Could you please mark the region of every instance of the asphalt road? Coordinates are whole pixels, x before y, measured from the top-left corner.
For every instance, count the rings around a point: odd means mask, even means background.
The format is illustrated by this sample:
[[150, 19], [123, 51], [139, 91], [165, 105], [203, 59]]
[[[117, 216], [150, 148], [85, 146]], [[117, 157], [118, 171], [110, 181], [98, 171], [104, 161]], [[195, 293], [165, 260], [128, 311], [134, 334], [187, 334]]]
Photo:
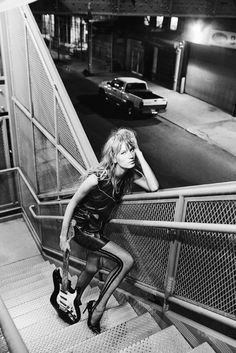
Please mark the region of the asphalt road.
[[59, 68], [59, 72], [85, 131], [97, 157], [99, 158], [101, 149], [110, 131], [118, 127], [129, 127], [133, 129], [137, 132], [139, 145], [149, 163], [156, 175], [160, 183], [161, 188], [165, 188], [231, 181], [235, 181], [236, 171], [235, 157], [215, 146], [211, 145], [198, 137], [167, 121], [160, 116], [147, 119], [130, 120], [117, 108], [100, 101], [97, 92], [97, 85], [79, 74]]

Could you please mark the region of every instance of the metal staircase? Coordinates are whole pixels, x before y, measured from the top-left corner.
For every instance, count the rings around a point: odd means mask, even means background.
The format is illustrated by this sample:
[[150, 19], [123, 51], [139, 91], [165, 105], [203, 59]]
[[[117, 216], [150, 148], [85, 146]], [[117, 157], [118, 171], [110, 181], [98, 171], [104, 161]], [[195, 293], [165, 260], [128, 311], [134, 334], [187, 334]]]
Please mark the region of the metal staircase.
[[[99, 287], [97, 286], [87, 288], [82, 297], [81, 313], [82, 313], [80, 322], [70, 326], [59, 318], [57, 313], [50, 303], [49, 299], [53, 289], [52, 273], [56, 266], [43, 258], [40, 253], [11, 263], [0, 265], [0, 293], [6, 307], [29, 352], [41, 353], [49, 353], [104, 352], [166, 352], [182, 353], [195, 352], [215, 352], [208, 343], [199, 344], [194, 349], [173, 324], [159, 325], [151, 313], [135, 299], [128, 301], [125, 295], [119, 293], [111, 297], [101, 321], [102, 332], [98, 335], [94, 334], [87, 326], [87, 312], [83, 312], [88, 301], [96, 299], [99, 294]], [[76, 276], [72, 276], [72, 285], [76, 284]], [[14, 220], [14, 223], [23, 221]], [[7, 231], [6, 225], [3, 230]], [[139, 305], [142, 310], [138, 309]]]

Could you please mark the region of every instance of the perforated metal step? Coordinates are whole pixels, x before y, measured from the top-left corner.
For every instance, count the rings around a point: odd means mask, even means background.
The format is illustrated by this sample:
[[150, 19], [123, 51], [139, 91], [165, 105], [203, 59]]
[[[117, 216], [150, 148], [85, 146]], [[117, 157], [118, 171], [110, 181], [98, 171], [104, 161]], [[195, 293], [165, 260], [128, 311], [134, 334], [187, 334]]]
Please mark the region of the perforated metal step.
[[64, 353], [77, 353], [81, 352], [86, 353], [94, 352], [99, 353], [109, 353], [118, 352], [122, 349], [153, 334], [161, 330], [149, 313], [147, 313], [140, 316], [126, 321], [121, 324], [114, 327], [96, 336], [92, 339], [85, 341], [78, 345], [63, 352]]
[[[58, 353], [63, 351], [68, 350], [68, 347], [72, 347], [78, 345], [78, 343], [89, 339], [96, 336], [88, 327], [86, 317], [82, 316], [82, 321], [74, 325], [65, 327], [64, 329], [52, 334], [45, 337], [43, 341], [40, 339], [26, 343], [30, 353], [46, 353], [56, 352]], [[122, 320], [127, 320], [127, 316], [128, 308], [127, 305], [123, 306], [117, 306], [115, 317], [113, 308], [112, 312], [109, 308], [104, 314], [102, 320], [102, 329], [107, 330], [112, 327], [116, 326], [122, 322]], [[130, 306], [129, 310], [131, 310], [133, 316], [136, 315]], [[124, 312], [127, 314], [124, 316]], [[114, 317], [116, 318], [114, 321]]]
[[196, 347], [192, 350], [188, 352], [188, 353], [192, 352], [190, 353], [215, 353], [215, 352], [207, 342], [204, 343], [200, 345], [201, 346]]
[[[33, 310], [22, 315], [18, 316], [14, 319], [14, 322], [17, 328], [20, 330], [35, 323], [40, 321], [44, 321], [46, 318], [50, 318], [53, 320], [57, 320], [58, 318], [57, 312], [55, 310], [52, 306], [50, 302], [48, 296], [48, 302], [44, 305], [39, 308]], [[119, 305], [118, 304], [114, 297], [111, 297], [108, 303], [108, 307], [111, 307]], [[89, 296], [90, 300], [92, 300], [97, 299], [98, 295], [98, 290], [97, 293], [93, 293]], [[81, 307], [81, 308], [82, 313], [86, 306], [86, 302], [85, 301]], [[83, 314], [82, 315], [82, 319], [87, 317], [87, 313]]]
[[32, 257], [6, 265], [0, 266], [0, 279], [1, 279], [13, 276], [16, 274], [28, 271], [30, 269], [35, 265], [44, 263], [45, 261], [41, 255], [37, 255]]
[[1, 292], [4, 296], [4, 293], [8, 293], [10, 297], [12, 291], [17, 291], [18, 288], [19, 292], [21, 292], [22, 288], [24, 293], [24, 291], [26, 286], [33, 284], [31, 283], [37, 282], [41, 280], [52, 278], [51, 276], [53, 271], [55, 268], [54, 264], [53, 266], [52, 264], [50, 267], [40, 273], [36, 273], [29, 277], [21, 279], [20, 280], [13, 283], [9, 283], [1, 287]]
[[37, 282], [37, 287], [32, 289], [31, 291], [26, 291], [20, 295], [17, 295], [19, 296], [8, 299], [6, 297], [4, 302], [9, 311], [9, 309], [17, 306], [31, 301], [47, 294], [49, 295], [52, 293], [53, 289], [53, 285], [52, 281], [48, 281], [45, 285], [44, 281], [40, 281], [41, 285], [39, 288], [38, 284]]
[[51, 276], [46, 276], [46, 277], [40, 280], [33, 282], [31, 282], [26, 285], [22, 288], [22, 287], [3, 292], [1, 290], [1, 296], [4, 301], [7, 300], [14, 298], [16, 298], [27, 293], [31, 293], [31, 291], [42, 288], [44, 286], [50, 284], [52, 284], [52, 276], [50, 275]]
[[[54, 333], [68, 326], [70, 326], [69, 325], [57, 317], [47, 317], [40, 321], [33, 323], [33, 324], [23, 328], [19, 331], [22, 337], [25, 342], [29, 342], [37, 339], [40, 337], [44, 337], [52, 333], [53, 332]], [[96, 299], [99, 295], [99, 291], [100, 292], [98, 287], [87, 287], [82, 297], [83, 302], [85, 303], [88, 301]], [[50, 296], [52, 292], [52, 290], [51, 289]], [[49, 294], [48, 297], [49, 299]]]
[[47, 294], [43, 296], [41, 296], [41, 297], [31, 301], [15, 307], [8, 310], [12, 318], [14, 319], [20, 316], [25, 315], [31, 312], [32, 311], [36, 310], [49, 305], [49, 295]]
[[[47, 291], [47, 293], [35, 299], [29, 301], [20, 305], [14, 306], [13, 308], [9, 309], [9, 312], [13, 319], [14, 318], [26, 314], [30, 312], [46, 306], [51, 305], [49, 301], [49, 299], [52, 293], [52, 288], [51, 286], [51, 291]], [[98, 287], [90, 288], [89, 286], [85, 291], [84, 296], [83, 294], [83, 299], [85, 303], [90, 300], [93, 300], [97, 298], [99, 294], [99, 290]], [[114, 300], [112, 304], [114, 305]]]
[[45, 261], [45, 262], [32, 266], [31, 268], [26, 271], [15, 274], [9, 277], [9, 276], [3, 279], [0, 278], [0, 288], [9, 284], [12, 284], [32, 276], [36, 274], [44, 272], [52, 266], [53, 265], [50, 265], [49, 261]]
[[190, 350], [191, 352], [191, 347], [183, 337], [174, 326], [171, 326], [145, 339], [140, 342], [136, 343], [129, 347], [124, 349], [125, 350], [120, 350], [120, 353], [160, 353], [186, 353]]

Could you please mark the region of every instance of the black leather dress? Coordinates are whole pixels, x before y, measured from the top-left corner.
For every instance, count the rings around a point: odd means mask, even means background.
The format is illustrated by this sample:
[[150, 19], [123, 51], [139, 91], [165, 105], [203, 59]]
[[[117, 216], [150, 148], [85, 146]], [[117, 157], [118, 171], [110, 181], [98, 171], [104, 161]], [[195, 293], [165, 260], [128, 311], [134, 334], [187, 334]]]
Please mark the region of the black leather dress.
[[88, 195], [83, 199], [75, 209], [72, 218], [76, 221], [75, 230], [75, 236], [73, 239], [80, 245], [88, 249], [93, 251], [101, 249], [109, 240], [102, 235], [104, 226], [116, 204], [119, 202], [123, 193], [123, 186], [122, 184], [118, 193], [113, 193], [113, 186], [111, 182], [106, 180], [101, 180], [98, 176], [98, 183], [94, 189], [90, 191]]

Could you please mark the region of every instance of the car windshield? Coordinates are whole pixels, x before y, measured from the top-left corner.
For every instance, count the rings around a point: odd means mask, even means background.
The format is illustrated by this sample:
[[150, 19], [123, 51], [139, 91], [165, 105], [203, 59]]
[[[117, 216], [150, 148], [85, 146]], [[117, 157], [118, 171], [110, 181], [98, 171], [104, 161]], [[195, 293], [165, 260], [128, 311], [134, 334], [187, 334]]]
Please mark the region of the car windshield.
[[128, 83], [126, 86], [126, 91], [141, 90], [146, 90], [146, 87], [145, 83]]

